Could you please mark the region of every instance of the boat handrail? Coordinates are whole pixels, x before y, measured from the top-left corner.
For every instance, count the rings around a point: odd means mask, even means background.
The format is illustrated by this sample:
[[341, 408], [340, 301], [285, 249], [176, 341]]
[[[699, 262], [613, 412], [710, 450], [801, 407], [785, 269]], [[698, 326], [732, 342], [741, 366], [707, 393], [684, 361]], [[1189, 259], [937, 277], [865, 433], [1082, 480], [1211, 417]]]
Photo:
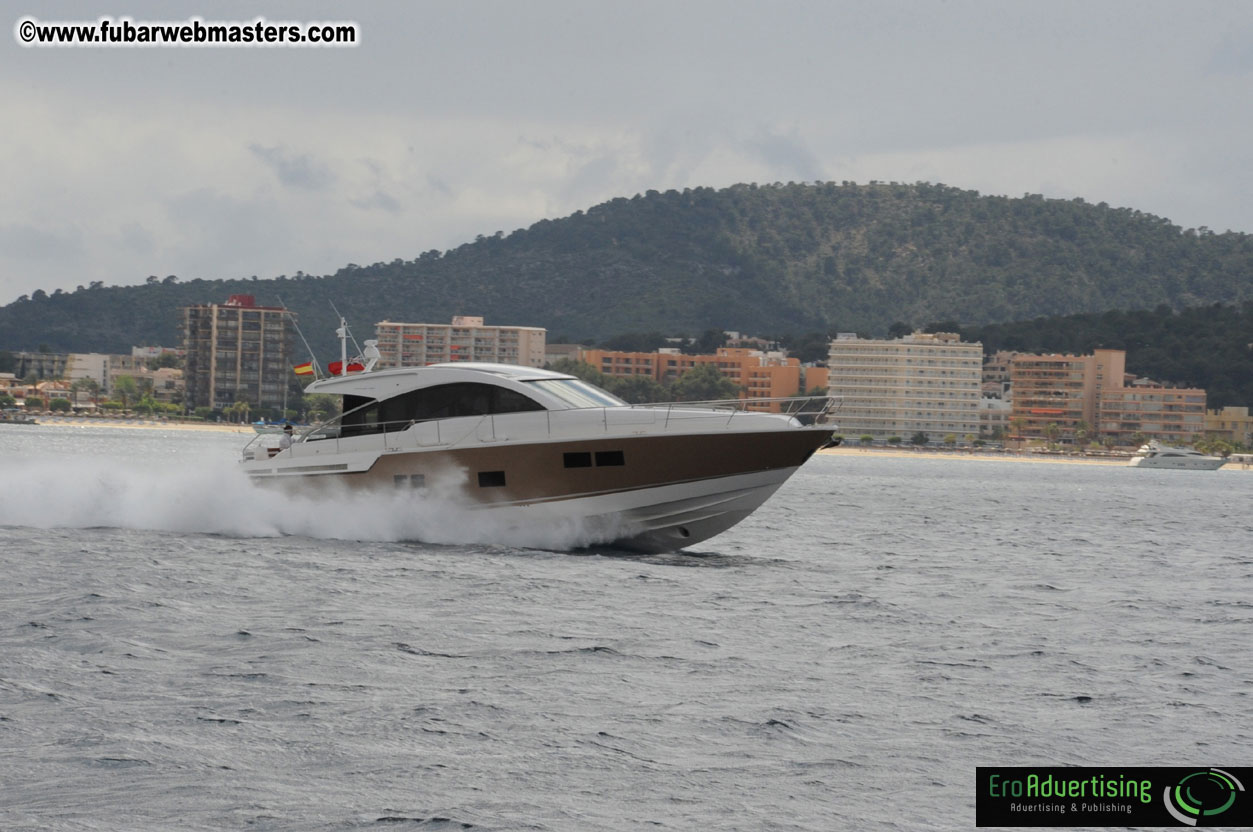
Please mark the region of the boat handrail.
[[[803, 425], [822, 424], [838, 407], [839, 399], [828, 396], [813, 396], [671, 402], [540, 411], [523, 411], [495, 414], [471, 414], [480, 417], [471, 424], [462, 425], [457, 437], [445, 436], [440, 426], [452, 417], [437, 417], [423, 420], [409, 419], [343, 424], [344, 418], [377, 402], [373, 401], [323, 421], [293, 436], [292, 448], [326, 440], [376, 435], [382, 437], [385, 446], [389, 435], [393, 436], [419, 425], [435, 424], [434, 446], [453, 445], [479, 432], [486, 422], [491, 428], [485, 441], [496, 441], [495, 417], [545, 413], [546, 432], [551, 436], [556, 423], [573, 416], [599, 412], [601, 418], [584, 421], [584, 426], [599, 421], [607, 432], [612, 421], [609, 414], [652, 411], [663, 429], [722, 414], [729, 425], [738, 414], [779, 415], [793, 419]], [[245, 461], [257, 458], [257, 444], [272, 450], [282, 434], [256, 434], [240, 451]], [[749, 406], [768, 406], [777, 402], [781, 404], [779, 412], [753, 409]]]
[[825, 395], [812, 396], [764, 397], [706, 400], [680, 401], [630, 404], [630, 408], [684, 409], [713, 410], [728, 409], [737, 412], [760, 413], [771, 413], [776, 411], [758, 409], [759, 406], [778, 403], [783, 405], [778, 412], [784, 415], [795, 415], [799, 413], [812, 414], [823, 417], [837, 411], [841, 403], [839, 397]]

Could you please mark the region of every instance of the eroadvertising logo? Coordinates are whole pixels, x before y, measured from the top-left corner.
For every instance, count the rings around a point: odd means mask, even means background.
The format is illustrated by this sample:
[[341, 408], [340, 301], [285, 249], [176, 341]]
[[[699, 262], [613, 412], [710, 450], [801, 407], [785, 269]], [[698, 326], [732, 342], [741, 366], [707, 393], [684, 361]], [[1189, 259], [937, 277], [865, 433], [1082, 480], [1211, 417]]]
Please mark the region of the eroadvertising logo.
[[1092, 826], [1152, 826], [1253, 827], [1253, 802], [1245, 790], [1244, 782], [1252, 782], [1253, 769], [1242, 767], [1204, 768], [1170, 767], [980, 767], [976, 769], [976, 826], [1047, 827]]
[[[1182, 824], [1192, 826], [1228, 825], [1227, 813], [1235, 807], [1238, 793], [1245, 792], [1242, 782], [1231, 772], [1216, 768], [1198, 771], [1185, 776], [1173, 789], [1167, 785], [1163, 793], [1163, 801], [1169, 813]], [[1246, 821], [1249, 813], [1244, 811]]]

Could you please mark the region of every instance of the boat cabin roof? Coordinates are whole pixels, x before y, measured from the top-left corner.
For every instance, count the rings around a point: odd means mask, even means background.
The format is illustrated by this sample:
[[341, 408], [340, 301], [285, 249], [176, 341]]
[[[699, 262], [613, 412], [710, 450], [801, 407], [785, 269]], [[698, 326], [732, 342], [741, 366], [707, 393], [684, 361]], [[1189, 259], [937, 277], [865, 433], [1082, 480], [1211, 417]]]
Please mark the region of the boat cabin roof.
[[521, 381], [543, 379], [570, 379], [574, 376], [531, 367], [478, 362], [452, 362], [421, 367], [410, 367], [355, 373], [318, 380], [307, 386], [307, 392], [337, 395], [352, 395], [378, 399], [393, 396], [399, 393], [434, 385], [470, 381], [486, 383], [503, 380]]
[[545, 409], [567, 409], [573, 407], [623, 406], [621, 400], [571, 375], [531, 367], [477, 362], [453, 362], [426, 366], [356, 373], [315, 381], [306, 388], [307, 392], [383, 401], [424, 389], [452, 385], [476, 384], [498, 387], [521, 393]]

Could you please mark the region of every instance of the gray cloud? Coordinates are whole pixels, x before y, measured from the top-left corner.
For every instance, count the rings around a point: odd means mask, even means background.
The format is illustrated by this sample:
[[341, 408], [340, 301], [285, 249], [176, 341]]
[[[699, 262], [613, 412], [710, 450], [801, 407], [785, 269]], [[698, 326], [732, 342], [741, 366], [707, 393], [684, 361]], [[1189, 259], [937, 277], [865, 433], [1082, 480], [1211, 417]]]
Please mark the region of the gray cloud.
[[259, 159], [271, 168], [281, 183], [287, 187], [308, 190], [323, 190], [334, 184], [336, 178], [327, 167], [315, 161], [308, 154], [294, 154], [281, 147], [265, 147], [255, 143], [249, 145], [249, 150]]
[[61, 265], [75, 263], [84, 256], [83, 243], [80, 232], [73, 229], [48, 229], [21, 223], [0, 225], [0, 250], [10, 257]]
[[745, 142], [750, 151], [766, 163], [773, 170], [779, 172], [778, 181], [810, 181], [821, 180], [825, 178], [823, 166], [818, 158], [806, 145], [803, 139], [796, 135], [784, 135], [770, 131], [764, 131], [758, 136]]
[[399, 214], [402, 209], [398, 201], [383, 191], [376, 191], [368, 197], [360, 199], [353, 199], [349, 202], [356, 207], [366, 211], [381, 210], [393, 214]]
[[120, 230], [118, 237], [120, 245], [126, 249], [140, 255], [149, 255], [156, 250], [156, 242], [154, 236], [146, 229], [134, 221], [126, 224]]

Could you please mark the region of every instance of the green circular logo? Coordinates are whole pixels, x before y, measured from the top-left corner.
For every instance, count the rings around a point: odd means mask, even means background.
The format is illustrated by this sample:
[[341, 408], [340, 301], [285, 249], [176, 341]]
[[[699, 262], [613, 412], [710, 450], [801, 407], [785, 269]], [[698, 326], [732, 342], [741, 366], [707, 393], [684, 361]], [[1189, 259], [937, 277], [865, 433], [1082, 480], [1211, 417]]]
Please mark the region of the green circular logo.
[[1217, 825], [1221, 823], [1220, 816], [1232, 808], [1237, 799], [1237, 792], [1243, 792], [1244, 788], [1241, 782], [1228, 772], [1214, 768], [1188, 774], [1173, 787], [1167, 786], [1164, 791], [1163, 798], [1167, 809], [1174, 818], [1184, 825], [1201, 826]]

